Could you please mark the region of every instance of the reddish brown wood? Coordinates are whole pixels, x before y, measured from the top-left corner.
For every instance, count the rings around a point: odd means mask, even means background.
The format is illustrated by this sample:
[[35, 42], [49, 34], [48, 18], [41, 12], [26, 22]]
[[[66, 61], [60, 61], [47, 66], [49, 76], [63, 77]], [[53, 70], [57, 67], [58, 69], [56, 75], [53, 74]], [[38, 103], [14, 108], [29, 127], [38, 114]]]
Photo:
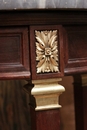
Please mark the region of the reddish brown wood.
[[36, 111], [31, 107], [30, 111], [31, 113], [31, 130], [60, 130], [60, 118], [59, 109], [50, 110]]
[[8, 78], [6, 79], [11, 78], [9, 79], [16, 78], [25, 78], [23, 77], [28, 78], [30, 77], [29, 58], [29, 51], [28, 40], [28, 36], [27, 31], [28, 33], [28, 28], [26, 27], [2, 27], [4, 28], [0, 28], [0, 78], [3, 79]]
[[87, 48], [87, 32], [86, 34], [87, 30], [87, 26], [85, 25], [69, 25], [64, 27], [66, 32], [65, 36], [66, 35], [65, 41], [66, 41], [65, 43], [66, 47], [64, 48], [65, 54], [65, 73], [68, 74], [74, 74], [83, 72], [87, 71], [87, 50], [86, 52]]
[[36, 120], [37, 124], [37, 130], [50, 130], [48, 129], [53, 130], [60, 130], [60, 121], [59, 110], [57, 109], [58, 110], [53, 110], [43, 111], [39, 111], [36, 113], [36, 117], [37, 121]]

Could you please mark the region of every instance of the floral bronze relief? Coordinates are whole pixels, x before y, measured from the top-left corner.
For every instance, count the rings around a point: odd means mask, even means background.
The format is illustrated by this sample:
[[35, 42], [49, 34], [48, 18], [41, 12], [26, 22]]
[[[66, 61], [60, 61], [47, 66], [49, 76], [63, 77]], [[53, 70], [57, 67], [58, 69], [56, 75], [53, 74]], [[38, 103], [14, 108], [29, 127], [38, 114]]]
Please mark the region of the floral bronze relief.
[[53, 30], [49, 31], [45, 30], [47, 31], [35, 31], [36, 41], [36, 57], [37, 67], [36, 65], [37, 69], [37, 73], [42, 73], [55, 72], [59, 72], [59, 66], [58, 51], [58, 39], [57, 30]]

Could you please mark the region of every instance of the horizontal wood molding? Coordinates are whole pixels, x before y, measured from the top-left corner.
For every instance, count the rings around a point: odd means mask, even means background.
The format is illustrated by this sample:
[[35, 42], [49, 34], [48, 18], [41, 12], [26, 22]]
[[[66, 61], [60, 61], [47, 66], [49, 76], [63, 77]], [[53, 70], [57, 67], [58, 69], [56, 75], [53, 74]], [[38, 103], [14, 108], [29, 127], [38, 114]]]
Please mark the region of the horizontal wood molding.
[[[87, 9], [31, 9], [27, 10], [28, 9], [24, 10], [0, 10], [0, 25], [2, 26], [6, 26], [11, 25], [9, 26], [16, 25], [44, 25], [42, 24], [46, 25], [47, 23], [47, 25], [54, 24], [60, 24], [65, 25], [65, 24], [67, 25], [74, 24], [78, 25], [76, 24], [86, 24], [87, 18]], [[82, 16], [82, 20], [81, 18]]]

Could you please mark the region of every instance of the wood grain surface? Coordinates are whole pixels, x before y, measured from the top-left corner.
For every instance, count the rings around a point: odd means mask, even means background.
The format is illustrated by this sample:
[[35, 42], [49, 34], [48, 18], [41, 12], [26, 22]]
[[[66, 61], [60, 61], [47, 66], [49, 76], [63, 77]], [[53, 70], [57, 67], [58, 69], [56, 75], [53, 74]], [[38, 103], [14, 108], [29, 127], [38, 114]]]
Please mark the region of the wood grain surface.
[[25, 93], [22, 86], [25, 84], [25, 81], [9, 80], [11, 81], [0, 81], [0, 130], [30, 130], [30, 124], [29, 107], [28, 105], [29, 101], [29, 97], [27, 93]]

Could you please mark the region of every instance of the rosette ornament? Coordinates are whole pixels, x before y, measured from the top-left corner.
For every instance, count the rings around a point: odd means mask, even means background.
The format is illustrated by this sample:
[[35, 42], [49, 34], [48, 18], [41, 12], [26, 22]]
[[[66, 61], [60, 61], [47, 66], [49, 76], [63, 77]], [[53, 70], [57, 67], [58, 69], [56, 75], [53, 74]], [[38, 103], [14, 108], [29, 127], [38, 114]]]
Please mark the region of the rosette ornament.
[[59, 64], [58, 53], [58, 39], [57, 30], [47, 31], [48, 30], [44, 31], [35, 31], [36, 39], [36, 55], [37, 67], [36, 65], [37, 69], [37, 73], [43, 73], [47, 72], [45, 73], [52, 72], [59, 72], [59, 66], [58, 62]]

